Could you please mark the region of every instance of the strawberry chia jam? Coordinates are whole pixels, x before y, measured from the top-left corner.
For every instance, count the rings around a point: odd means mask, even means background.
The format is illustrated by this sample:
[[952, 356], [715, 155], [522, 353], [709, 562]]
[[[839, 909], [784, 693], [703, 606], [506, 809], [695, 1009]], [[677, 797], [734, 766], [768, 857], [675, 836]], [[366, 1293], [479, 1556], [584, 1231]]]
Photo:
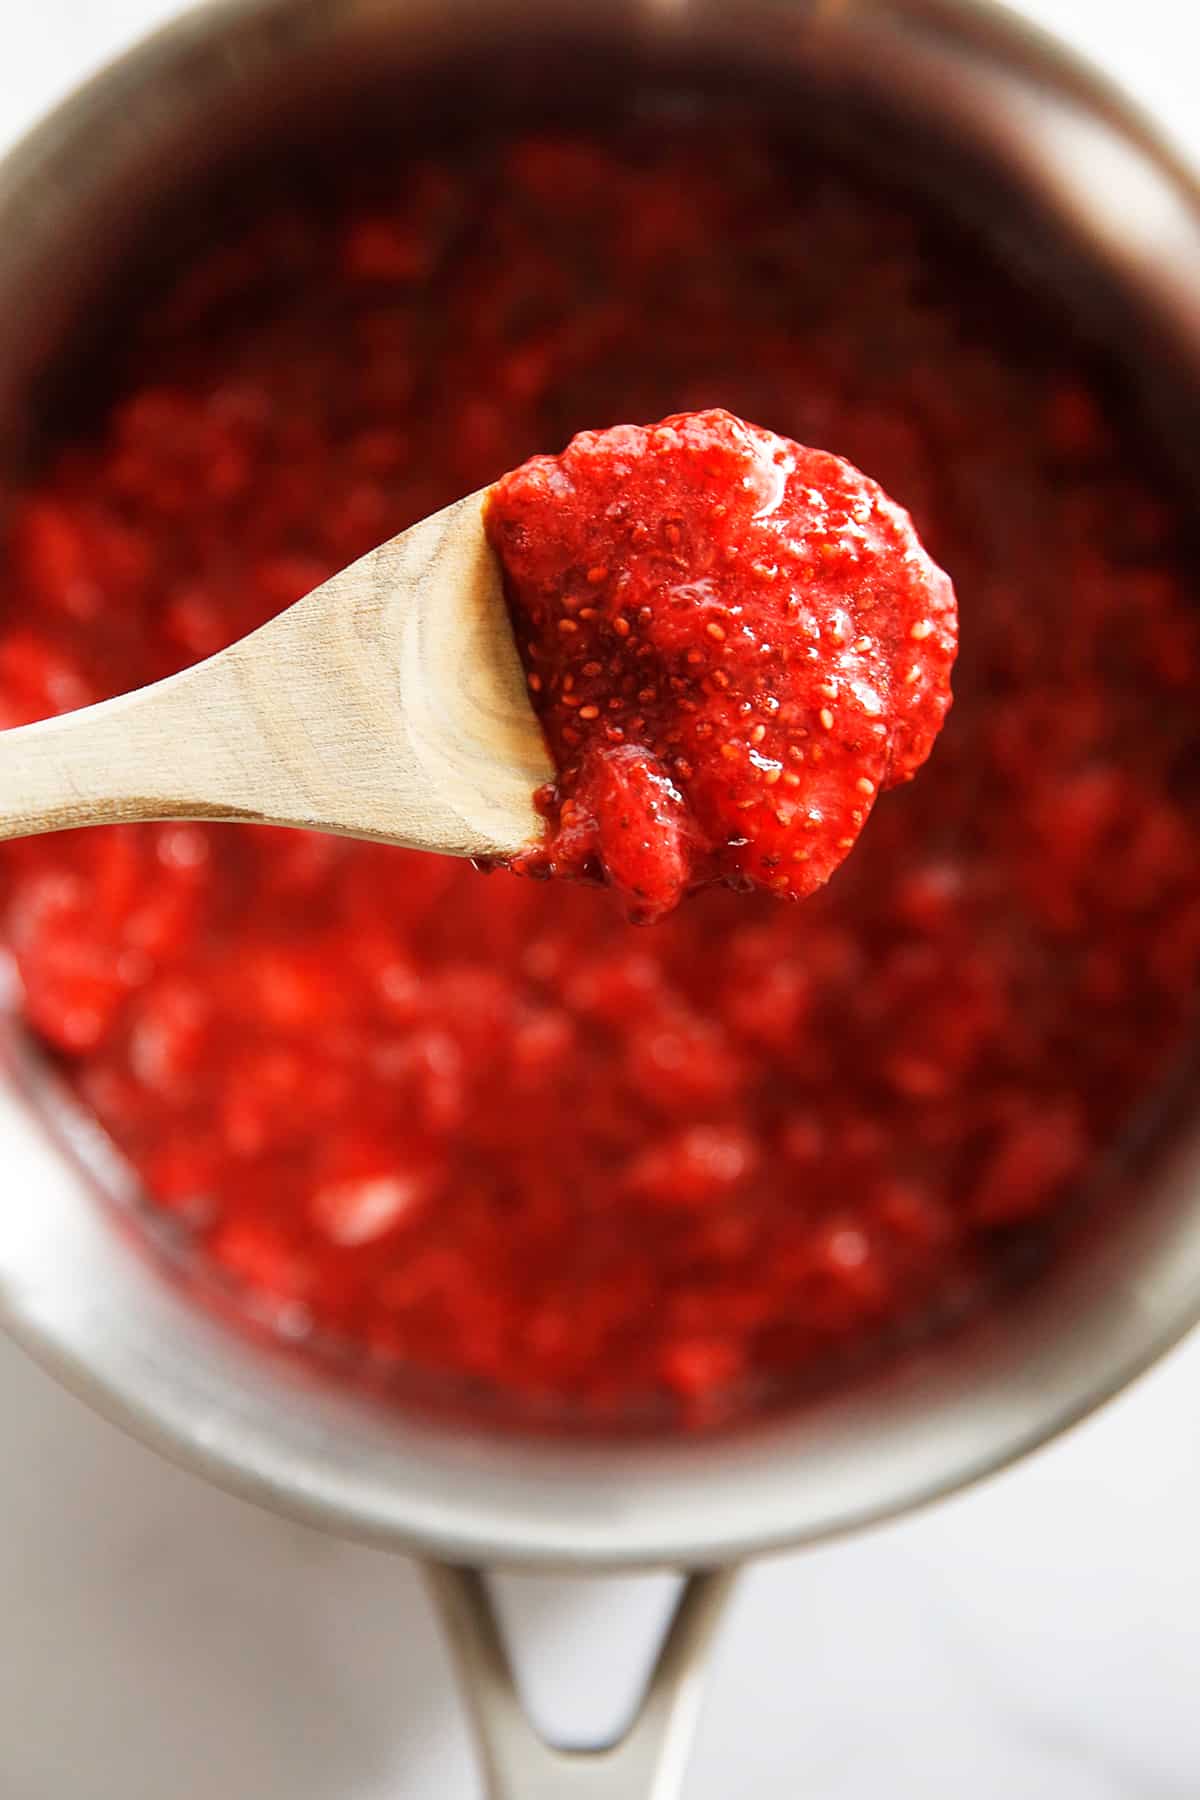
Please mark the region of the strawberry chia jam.
[[559, 773], [544, 801], [551, 827], [547, 846], [521, 861], [526, 870], [608, 879], [634, 921], [661, 919], [685, 893], [716, 879], [798, 900], [822, 886], [853, 846], [880, 789], [907, 780], [926, 759], [950, 704], [949, 676], [956, 648], [955, 600], [950, 581], [923, 551], [907, 514], [846, 461], [711, 409], [673, 417], [652, 428], [621, 426], [579, 434], [560, 456], [539, 456], [504, 477], [489, 494], [485, 527], [499, 558], [533, 704], [542, 722]]
[[678, 123], [488, 141], [396, 166], [375, 192], [353, 170], [286, 193], [180, 271], [139, 321], [101, 404], [11, 507], [0, 575], [0, 719], [9, 726], [165, 675], [242, 634], [378, 541], [587, 427], [718, 406], [849, 458], [893, 493], [957, 588], [964, 622], [954, 708], [920, 777], [887, 795], [834, 879], [800, 907], [715, 886], [644, 931], [600, 888], [480, 874], [452, 861], [266, 828], [170, 824], [65, 834], [4, 846], [1, 925], [20, 975], [27, 1025], [142, 1178], [148, 1204], [261, 1317], [395, 1377], [398, 1395], [433, 1386], [490, 1400], [509, 1419], [708, 1423], [743, 1414], [965, 1315], [1040, 1262], [1154, 1108], [1191, 1031], [1200, 954], [1200, 637], [1184, 518], [1135, 423], [1119, 378], [979, 245], [897, 191], [731, 121], [722, 133]]

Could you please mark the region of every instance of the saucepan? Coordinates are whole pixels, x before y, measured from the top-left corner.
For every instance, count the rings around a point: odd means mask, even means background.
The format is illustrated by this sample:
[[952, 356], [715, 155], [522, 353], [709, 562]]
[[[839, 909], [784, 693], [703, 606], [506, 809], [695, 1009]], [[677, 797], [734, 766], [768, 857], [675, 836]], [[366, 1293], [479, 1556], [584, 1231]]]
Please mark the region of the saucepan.
[[[423, 1558], [451, 1636], [492, 1792], [499, 1800], [579, 1793], [601, 1800], [677, 1792], [708, 1639], [733, 1572], [745, 1558], [851, 1531], [949, 1493], [1045, 1443], [1126, 1384], [1200, 1318], [1200, 1148], [1182, 1089], [1140, 1151], [1138, 1200], [1100, 1217], [1059, 1265], [979, 1324], [799, 1412], [731, 1431], [657, 1441], [518, 1436], [385, 1402], [317, 1375], [283, 1345], [256, 1343], [201, 1306], [137, 1229], [129, 1177], [96, 1131], [71, 1108], [14, 1023], [4, 1030], [0, 1136], [23, 1173], [0, 1207], [0, 1315], [13, 1335], [78, 1395], [167, 1456], [236, 1493], [331, 1532]], [[211, 0], [139, 46], [69, 100], [0, 165], [0, 482], [31, 450], [77, 353], [158, 234], [158, 220], [219, 174], [299, 131], [321, 131], [380, 94], [447, 130], [457, 114], [486, 104], [519, 114], [597, 93], [734, 91], [749, 107], [799, 112], [833, 138], [854, 134], [985, 231], [1132, 361], [1163, 442], [1200, 490], [1200, 187], [1148, 124], [1103, 81], [1000, 7], [932, 0], [391, 0]], [[678, 1609], [633, 1729], [618, 1745], [568, 1753], [543, 1744], [521, 1713], [482, 1571], [492, 1567], [597, 1571], [668, 1567], [686, 1574]]]

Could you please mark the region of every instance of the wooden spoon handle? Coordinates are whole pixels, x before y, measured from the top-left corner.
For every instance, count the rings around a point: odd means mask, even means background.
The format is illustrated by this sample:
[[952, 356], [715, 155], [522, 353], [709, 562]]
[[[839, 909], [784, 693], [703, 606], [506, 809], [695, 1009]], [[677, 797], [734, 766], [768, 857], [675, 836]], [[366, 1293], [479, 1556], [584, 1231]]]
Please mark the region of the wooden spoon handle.
[[262, 813], [250, 806], [239, 809], [228, 791], [221, 799], [213, 777], [216, 754], [211, 717], [206, 717], [202, 695], [190, 690], [186, 677], [174, 678], [84, 709], [0, 733], [0, 839], [109, 823], [171, 818], [258, 818]]

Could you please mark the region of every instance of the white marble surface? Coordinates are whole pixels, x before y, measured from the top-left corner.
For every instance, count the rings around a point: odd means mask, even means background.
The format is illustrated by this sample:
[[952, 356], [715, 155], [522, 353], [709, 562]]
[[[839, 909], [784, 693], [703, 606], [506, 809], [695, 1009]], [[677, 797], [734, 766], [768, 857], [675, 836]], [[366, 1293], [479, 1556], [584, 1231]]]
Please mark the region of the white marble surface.
[[[849, 1543], [764, 1564], [745, 1577], [725, 1632], [686, 1790], [695, 1800], [1192, 1800], [1200, 1791], [1200, 1546], [1200, 1340], [1195, 1340], [1101, 1416], [1025, 1466], [935, 1511]], [[117, 1435], [0, 1343], [0, 1800], [476, 1800], [478, 1790], [443, 1654], [414, 1574], [404, 1562], [332, 1542], [214, 1492]], [[603, 1730], [635, 1683], [662, 1600], [661, 1584], [521, 1581], [503, 1589], [539, 1712], [569, 1734]], [[164, 0], [0, 0], [0, 142], [9, 139], [83, 72], [175, 7]], [[1190, 78], [1200, 56], [1198, 0], [1030, 0], [1026, 10], [1103, 57], [1200, 155], [1200, 122]], [[6, 1194], [22, 1190], [3, 1146]]]

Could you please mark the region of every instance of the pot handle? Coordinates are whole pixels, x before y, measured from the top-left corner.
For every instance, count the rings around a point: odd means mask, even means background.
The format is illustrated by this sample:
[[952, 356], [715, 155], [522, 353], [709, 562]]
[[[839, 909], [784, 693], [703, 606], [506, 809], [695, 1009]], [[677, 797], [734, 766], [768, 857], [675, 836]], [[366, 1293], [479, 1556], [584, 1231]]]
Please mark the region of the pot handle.
[[485, 1575], [479, 1569], [428, 1560], [422, 1567], [446, 1634], [480, 1756], [488, 1800], [677, 1800], [699, 1710], [707, 1668], [707, 1652], [737, 1572], [734, 1568], [688, 1573], [638, 1709], [627, 1730], [615, 1740], [590, 1749], [563, 1749], [543, 1741], [524, 1711]]

